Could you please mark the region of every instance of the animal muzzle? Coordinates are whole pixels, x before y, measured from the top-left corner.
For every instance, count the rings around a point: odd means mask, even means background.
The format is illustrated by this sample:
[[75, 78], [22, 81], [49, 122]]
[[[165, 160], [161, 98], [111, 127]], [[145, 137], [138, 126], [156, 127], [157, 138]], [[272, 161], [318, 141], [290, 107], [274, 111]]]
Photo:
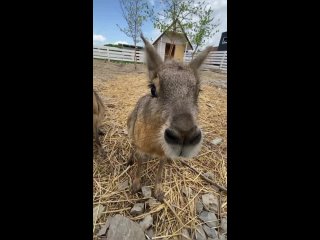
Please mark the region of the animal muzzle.
[[196, 126], [195, 126], [190, 129], [186, 131], [180, 131], [176, 129], [171, 128], [167, 128], [165, 131], [165, 137], [164, 135], [165, 140], [168, 144], [179, 145], [190, 146], [199, 144], [201, 140], [202, 136], [200, 129]]
[[184, 113], [184, 114], [175, 115], [172, 119], [170, 126], [170, 127], [165, 130], [164, 134], [165, 140], [168, 144], [185, 145], [197, 145], [201, 140], [202, 135], [200, 130], [196, 124], [194, 122], [192, 115], [188, 113]]

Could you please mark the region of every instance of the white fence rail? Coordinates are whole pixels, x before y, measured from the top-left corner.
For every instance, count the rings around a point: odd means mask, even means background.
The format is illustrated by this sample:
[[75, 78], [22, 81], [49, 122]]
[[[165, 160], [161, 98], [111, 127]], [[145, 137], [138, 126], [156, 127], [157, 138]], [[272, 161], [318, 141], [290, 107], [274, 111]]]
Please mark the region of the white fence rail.
[[[134, 50], [122, 49], [121, 48], [102, 46], [104, 47], [93, 47], [93, 58], [122, 61], [134, 62]], [[227, 71], [227, 51], [212, 51], [208, 56], [204, 63], [201, 65], [200, 69], [205, 70], [209, 70], [216, 69], [226, 73]], [[137, 62], [144, 63], [144, 50], [137, 50]], [[184, 62], [189, 63], [192, 58], [192, 53], [186, 52], [184, 55]]]
[[[114, 60], [123, 61], [134, 62], [134, 50], [122, 49], [121, 48], [102, 46], [104, 47], [93, 47], [93, 58], [102, 59]], [[137, 55], [136, 53], [137, 58], [137, 62], [144, 62], [144, 52], [140, 50], [137, 50]]]
[[[227, 71], [227, 51], [212, 51], [214, 52], [210, 52], [207, 58], [201, 66], [200, 69], [207, 70], [216, 69], [220, 69], [221, 71], [226, 73]], [[192, 53], [188, 52], [186, 52], [184, 56], [184, 62], [187, 63], [191, 61], [192, 57]], [[195, 57], [197, 55], [196, 53]]]

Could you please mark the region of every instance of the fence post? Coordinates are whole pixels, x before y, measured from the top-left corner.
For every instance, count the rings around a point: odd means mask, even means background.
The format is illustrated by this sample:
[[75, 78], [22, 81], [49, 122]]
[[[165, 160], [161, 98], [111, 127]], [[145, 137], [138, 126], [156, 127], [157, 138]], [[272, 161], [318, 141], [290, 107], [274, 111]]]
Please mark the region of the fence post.
[[105, 59], [105, 63], [108, 59], [108, 62], [110, 62], [109, 53], [109, 48], [107, 46], [106, 51], [107, 49], [106, 53], [107, 51], [107, 55]]
[[220, 63], [219, 69], [221, 69], [223, 63], [225, 59], [226, 53], [226, 51], [224, 51], [222, 59]]

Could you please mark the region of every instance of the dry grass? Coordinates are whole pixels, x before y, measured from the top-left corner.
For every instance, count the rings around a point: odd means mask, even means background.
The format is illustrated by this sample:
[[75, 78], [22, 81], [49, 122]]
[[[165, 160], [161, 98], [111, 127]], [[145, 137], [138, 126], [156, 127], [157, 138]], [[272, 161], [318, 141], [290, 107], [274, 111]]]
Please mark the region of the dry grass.
[[[129, 189], [118, 191], [118, 184], [128, 180], [130, 187], [137, 164], [127, 167], [126, 163], [132, 151], [132, 147], [127, 135], [126, 125], [127, 117], [134, 107], [138, 99], [148, 91], [146, 74], [142, 72], [138, 73], [117, 74], [106, 81], [94, 80], [94, 88], [101, 97], [106, 107], [106, 117], [104, 123], [105, 136], [100, 138], [107, 153], [106, 159], [102, 160], [95, 149], [93, 163], [94, 168], [93, 177], [94, 192], [93, 199], [93, 205], [101, 204], [107, 207], [98, 221], [94, 223], [93, 230], [95, 240], [97, 231], [105, 222], [108, 217], [117, 214], [121, 214], [135, 221], [140, 221], [148, 213], [152, 214], [154, 221], [154, 239], [180, 239], [181, 228], [195, 229], [197, 225], [201, 224], [201, 220], [196, 217], [195, 202], [198, 197], [205, 193], [212, 193], [217, 196], [220, 201], [219, 217], [227, 214], [227, 196], [216, 191], [214, 187], [204, 180], [196, 173], [179, 161], [173, 161], [165, 165], [163, 181], [163, 189], [165, 193], [165, 202], [146, 210], [146, 214], [135, 217], [131, 216], [130, 210], [134, 203], [146, 201], [141, 193], [131, 194]], [[200, 114], [199, 121], [204, 133], [204, 140], [202, 149], [198, 157], [191, 159], [188, 163], [202, 173], [209, 171], [214, 173], [216, 183], [225, 187], [227, 182], [227, 109], [226, 90], [220, 89], [210, 85], [204, 84], [199, 99]], [[153, 159], [144, 163], [142, 180], [142, 184], [153, 188], [158, 165], [157, 159]], [[187, 198], [181, 191], [183, 187], [191, 187], [193, 194]], [[213, 145], [210, 141], [220, 136], [224, 140], [218, 145]]]

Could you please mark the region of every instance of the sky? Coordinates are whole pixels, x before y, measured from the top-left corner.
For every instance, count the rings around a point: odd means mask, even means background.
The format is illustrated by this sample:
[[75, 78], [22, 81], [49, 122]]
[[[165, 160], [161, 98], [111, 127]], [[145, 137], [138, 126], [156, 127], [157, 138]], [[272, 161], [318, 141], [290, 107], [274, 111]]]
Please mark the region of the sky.
[[[93, 44], [96, 46], [101, 46], [107, 43], [111, 43], [116, 44], [118, 43], [133, 44], [133, 41], [122, 32], [120, 30], [117, 24], [122, 27], [126, 27], [126, 23], [123, 17], [121, 12], [119, 0], [93, 0]], [[221, 35], [222, 32], [227, 31], [227, 0], [206, 0], [212, 7], [215, 12], [215, 19], [220, 22], [219, 31], [215, 36], [207, 41], [205, 45], [209, 45], [218, 46]], [[142, 25], [142, 31], [145, 37], [150, 40], [154, 40], [160, 35], [160, 31], [154, 28], [152, 23], [148, 20]], [[149, 0], [149, 3], [153, 5], [157, 8], [160, 0]], [[138, 45], [142, 46], [142, 43], [138, 43]]]

